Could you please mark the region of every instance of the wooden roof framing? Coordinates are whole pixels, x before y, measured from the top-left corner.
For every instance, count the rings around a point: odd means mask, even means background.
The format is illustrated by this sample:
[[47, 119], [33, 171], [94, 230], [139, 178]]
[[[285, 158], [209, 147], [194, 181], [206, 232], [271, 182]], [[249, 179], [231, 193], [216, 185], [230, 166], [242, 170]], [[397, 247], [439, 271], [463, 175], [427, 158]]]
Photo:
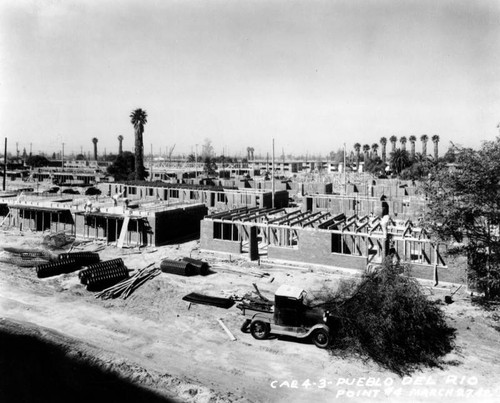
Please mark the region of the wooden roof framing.
[[328, 212], [324, 212], [317, 217], [305, 223], [303, 223], [302, 227], [305, 227], [309, 225], [314, 225], [312, 224], [323, 219], [331, 216], [332, 215]]
[[[244, 207], [229, 211], [213, 214], [206, 218], [224, 221], [230, 221], [237, 223], [247, 224], [253, 221], [255, 225], [289, 228], [304, 228], [310, 226], [319, 230], [325, 230], [346, 236], [379, 238], [383, 238], [381, 223], [379, 217], [371, 218], [367, 215], [360, 217], [354, 214], [348, 218], [342, 213], [332, 217], [331, 212], [317, 212], [313, 213], [309, 211], [304, 212], [299, 209], [287, 213], [285, 208], [278, 209], [268, 208], [250, 208]], [[402, 225], [398, 226], [391, 220], [392, 225], [388, 225], [388, 233], [398, 240], [416, 241], [428, 243], [432, 243], [424, 229], [413, 227], [411, 221], [407, 221]], [[267, 219], [261, 222], [256, 221], [264, 216]], [[273, 216], [274, 218], [268, 219]], [[374, 234], [375, 231], [379, 232]]]
[[270, 220], [269, 219], [268, 224], [273, 224], [278, 225], [282, 224], [283, 221], [289, 221], [290, 218], [296, 215], [301, 213], [301, 209], [300, 211], [299, 209], [285, 215], [272, 220]]

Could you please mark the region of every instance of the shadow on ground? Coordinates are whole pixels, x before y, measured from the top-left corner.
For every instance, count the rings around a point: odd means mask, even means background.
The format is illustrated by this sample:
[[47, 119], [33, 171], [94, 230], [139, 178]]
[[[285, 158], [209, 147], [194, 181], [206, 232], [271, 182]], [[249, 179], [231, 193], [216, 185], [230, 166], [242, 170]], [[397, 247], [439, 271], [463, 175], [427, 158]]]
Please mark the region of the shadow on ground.
[[[41, 330], [29, 324], [1, 319], [0, 324], [0, 402], [82, 402], [151, 402], [176, 402], [150, 390], [134, 384], [113, 372], [107, 371], [83, 357], [81, 352], [75, 348], [74, 341], [68, 341], [62, 335], [46, 330]], [[101, 361], [95, 359], [96, 363]]]

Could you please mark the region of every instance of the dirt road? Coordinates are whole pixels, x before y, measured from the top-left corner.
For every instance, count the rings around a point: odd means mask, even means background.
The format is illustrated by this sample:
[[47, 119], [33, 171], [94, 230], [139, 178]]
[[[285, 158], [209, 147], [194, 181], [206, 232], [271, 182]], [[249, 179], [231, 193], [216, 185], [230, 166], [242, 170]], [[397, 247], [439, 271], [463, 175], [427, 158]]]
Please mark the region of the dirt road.
[[[450, 324], [458, 329], [457, 349], [446, 357], [448, 364], [442, 369], [429, 369], [407, 378], [401, 378], [368, 362], [364, 363], [356, 358], [344, 359], [335, 357], [309, 343], [278, 339], [259, 341], [240, 331], [243, 318], [237, 308], [224, 309], [201, 305], [189, 305], [181, 298], [192, 291], [218, 296], [251, 292], [255, 282], [263, 293], [271, 297], [275, 289], [283, 283], [300, 286], [314, 293], [325, 284], [335, 286], [339, 277], [317, 270], [303, 270], [286, 267], [260, 266], [247, 262], [221, 260], [210, 254], [199, 254], [196, 241], [179, 245], [143, 250], [107, 248], [100, 252], [103, 260], [122, 256], [129, 269], [137, 269], [165, 258], [184, 256], [203, 257], [211, 261], [214, 273], [208, 276], [182, 277], [163, 273], [145, 284], [127, 299], [104, 300], [96, 299], [78, 281], [76, 273], [40, 280], [33, 269], [0, 263], [0, 327], [5, 331], [14, 326], [19, 329], [25, 323], [44, 329], [43, 337], [54, 339], [52, 330], [63, 336], [57, 342], [71, 344], [71, 351], [95, 358], [103, 368], [120, 373], [133, 384], [149, 388], [166, 396], [190, 402], [242, 402], [369, 401], [451, 401], [497, 401], [500, 397], [500, 384], [497, 376], [500, 366], [499, 311], [483, 312], [458, 293], [453, 304], [443, 306], [450, 318]], [[3, 233], [1, 245], [34, 246], [41, 240], [37, 235], [18, 237]], [[232, 342], [217, 322], [220, 317], [236, 337]], [[429, 290], [433, 297], [443, 297], [449, 290]], [[85, 250], [91, 250], [96, 245], [88, 244]]]

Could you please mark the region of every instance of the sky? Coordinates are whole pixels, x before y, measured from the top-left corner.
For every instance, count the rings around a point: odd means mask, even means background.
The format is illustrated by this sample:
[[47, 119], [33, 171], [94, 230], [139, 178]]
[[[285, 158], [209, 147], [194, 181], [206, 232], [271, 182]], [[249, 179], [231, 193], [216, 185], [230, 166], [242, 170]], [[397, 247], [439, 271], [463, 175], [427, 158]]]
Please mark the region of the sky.
[[144, 135], [145, 153], [160, 153], [175, 145], [174, 154], [189, 154], [210, 140], [217, 154], [246, 156], [246, 147], [254, 147], [256, 155], [271, 152], [273, 137], [277, 153], [324, 156], [345, 146], [350, 151], [354, 143], [374, 144], [382, 137], [439, 134], [441, 155], [451, 142], [476, 149], [485, 140], [493, 140], [499, 135], [500, 109], [500, 2], [496, 0], [412, 0], [317, 0], [119, 0], [1, 0], [0, 5], [0, 134], [8, 139], [10, 152], [31, 148], [33, 153], [61, 151], [63, 142], [66, 154], [92, 151], [92, 138], [97, 137], [99, 154], [118, 152], [118, 135], [124, 136], [124, 150], [134, 150], [134, 131], [128, 115], [138, 107], [149, 113]]

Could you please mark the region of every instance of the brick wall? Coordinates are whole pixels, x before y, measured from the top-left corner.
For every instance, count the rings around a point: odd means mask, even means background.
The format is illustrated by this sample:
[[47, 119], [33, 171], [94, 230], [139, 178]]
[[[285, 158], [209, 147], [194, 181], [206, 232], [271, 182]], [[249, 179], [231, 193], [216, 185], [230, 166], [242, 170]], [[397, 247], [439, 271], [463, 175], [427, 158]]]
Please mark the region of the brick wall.
[[311, 231], [306, 229], [297, 231], [299, 236], [298, 246], [294, 248], [284, 247], [280, 247], [269, 245], [268, 250], [268, 257], [271, 259], [286, 260], [306, 263], [326, 265], [335, 267], [339, 267], [364, 271], [367, 264], [367, 257], [331, 253], [331, 234], [328, 232], [316, 231], [318, 230]]
[[213, 236], [213, 221], [209, 220], [202, 220], [200, 224], [200, 247], [201, 249], [219, 252], [235, 254], [241, 254], [241, 241], [233, 241], [214, 239]]

